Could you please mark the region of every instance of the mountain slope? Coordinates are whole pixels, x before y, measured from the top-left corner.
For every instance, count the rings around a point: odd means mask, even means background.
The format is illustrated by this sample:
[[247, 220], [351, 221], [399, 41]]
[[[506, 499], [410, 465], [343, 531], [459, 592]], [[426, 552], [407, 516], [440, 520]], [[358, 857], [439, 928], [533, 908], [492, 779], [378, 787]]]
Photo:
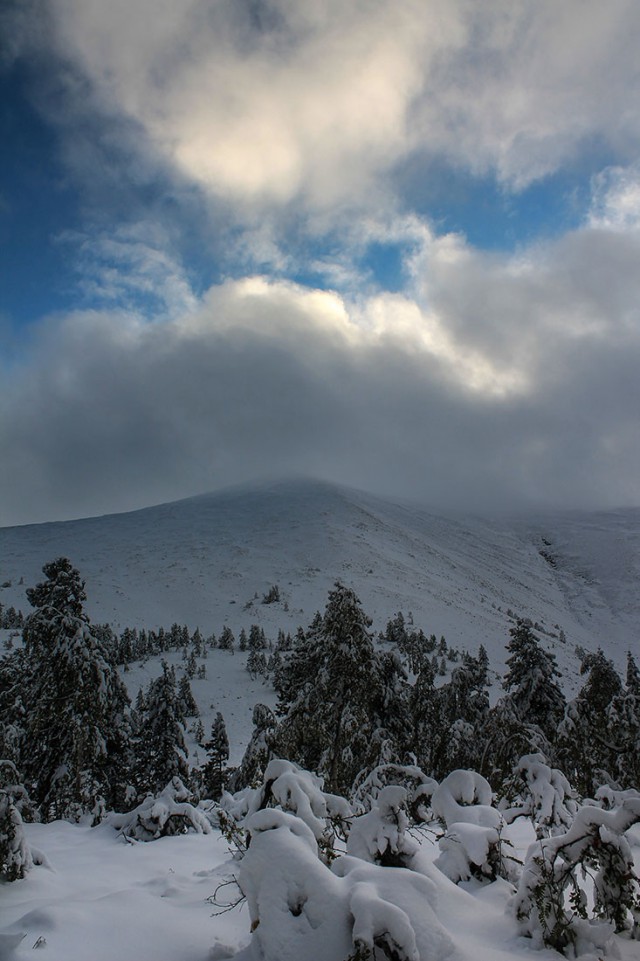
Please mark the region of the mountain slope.
[[[0, 589], [0, 603], [28, 610], [23, 588], [39, 581], [41, 564], [61, 554], [68, 555], [87, 581], [88, 610], [93, 619], [119, 626], [166, 626], [175, 621], [217, 633], [226, 622], [235, 630], [259, 622], [268, 633], [308, 624], [316, 609], [321, 609], [336, 578], [354, 586], [379, 631], [396, 611], [412, 612], [415, 626], [472, 650], [483, 642], [498, 667], [511, 621], [507, 611], [539, 621], [562, 663], [574, 662], [574, 645], [603, 646], [619, 663], [636, 642], [640, 617], [637, 586], [640, 569], [640, 509], [598, 513], [568, 512], [525, 517], [487, 518], [442, 515], [327, 484], [305, 481], [240, 488], [125, 514], [76, 521], [0, 529], [0, 583], [11, 581], [11, 586]], [[272, 584], [280, 585], [281, 603], [266, 605], [260, 600]], [[565, 646], [558, 638], [561, 628], [566, 636]]]

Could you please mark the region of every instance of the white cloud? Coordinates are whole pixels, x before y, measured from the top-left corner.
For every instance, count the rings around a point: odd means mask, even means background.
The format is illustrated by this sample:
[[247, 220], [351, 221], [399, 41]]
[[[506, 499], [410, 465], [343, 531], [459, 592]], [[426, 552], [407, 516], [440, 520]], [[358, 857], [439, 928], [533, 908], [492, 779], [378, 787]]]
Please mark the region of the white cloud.
[[623, 158], [635, 154], [640, 143], [639, 79], [636, 67], [640, 18], [636, 0], [565, 0], [529, 0], [516, 4], [509, 0], [470, 4], [465, 0], [342, 0], [271, 0], [257, 4], [242, 0], [205, 4], [192, 0], [131, 0], [106, 4], [100, 0], [51, 0], [56, 48], [90, 79], [94, 95], [92, 107], [133, 120], [145, 135], [144, 145], [172, 164], [179, 174], [208, 193], [232, 202], [239, 215], [244, 208], [281, 206], [295, 200], [317, 211], [354, 203], [374, 211], [387, 205], [394, 189], [389, 175], [397, 163], [415, 152], [431, 157], [442, 155], [475, 174], [495, 173], [500, 181], [517, 189], [573, 160], [578, 150], [597, 139]]
[[176, 317], [196, 309], [197, 301], [185, 270], [178, 257], [171, 252], [171, 242], [166, 232], [160, 225], [146, 222], [120, 226], [112, 231], [101, 231], [90, 233], [68, 232], [58, 237], [58, 242], [68, 244], [74, 249], [76, 270], [79, 274], [79, 291], [92, 302], [110, 306], [124, 302], [139, 309], [144, 306], [146, 315]]
[[640, 163], [626, 167], [615, 166], [607, 168], [594, 178], [593, 189], [592, 207], [589, 219], [591, 226], [617, 231], [636, 230], [640, 229]]

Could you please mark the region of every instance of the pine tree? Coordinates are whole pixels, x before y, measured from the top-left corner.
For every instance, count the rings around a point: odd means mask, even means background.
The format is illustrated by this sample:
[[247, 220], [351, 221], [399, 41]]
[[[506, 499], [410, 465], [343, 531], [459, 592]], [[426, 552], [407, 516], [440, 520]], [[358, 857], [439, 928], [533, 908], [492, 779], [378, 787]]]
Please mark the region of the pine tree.
[[235, 640], [233, 633], [229, 627], [225, 624], [218, 641], [218, 645], [219, 649], [234, 652]]
[[624, 750], [618, 739], [619, 713], [616, 709], [624, 692], [622, 682], [611, 660], [600, 649], [595, 653], [585, 653], [580, 670], [587, 678], [577, 697], [568, 705], [565, 719], [560, 729], [559, 748], [562, 769], [581, 794], [592, 796], [599, 786], [614, 781], [619, 763], [619, 756]]
[[177, 776], [187, 785], [189, 781], [189, 769], [187, 761], [187, 751], [184, 739], [184, 719], [177, 693], [175, 670], [162, 660], [162, 674], [150, 683], [145, 695], [145, 701], [138, 747], [139, 771], [138, 781], [141, 792], [156, 793], [164, 788], [172, 777]]
[[488, 683], [486, 663], [466, 653], [461, 665], [453, 669], [450, 682], [437, 689], [434, 696], [433, 714], [431, 767], [429, 772], [438, 780], [457, 768], [475, 768], [482, 754], [484, 745], [482, 732], [489, 712]]
[[385, 695], [381, 660], [375, 651], [369, 630], [370, 624], [354, 591], [338, 583], [330, 594], [325, 612], [294, 650], [279, 679], [279, 713], [284, 714], [277, 736], [278, 749], [287, 757], [326, 777], [327, 790], [337, 793], [348, 790], [362, 768], [376, 764], [380, 741], [374, 734], [387, 725], [388, 718], [383, 716]]
[[555, 678], [560, 676], [554, 655], [544, 650], [530, 628], [523, 620], [519, 619], [515, 627], [510, 629], [511, 641], [506, 645], [510, 655], [506, 662], [508, 669], [503, 686], [509, 694], [515, 714], [529, 725], [536, 725], [549, 741], [553, 740], [559, 723], [562, 719], [566, 704], [564, 695]]
[[252, 718], [254, 729], [242, 759], [240, 766], [234, 771], [229, 780], [229, 788], [233, 793], [249, 786], [254, 787], [261, 783], [266, 767], [274, 755], [274, 736], [277, 723], [274, 713], [268, 706], [259, 703], [254, 706]]
[[202, 774], [202, 780], [204, 796], [214, 800], [219, 800], [226, 786], [227, 776], [227, 764], [229, 757], [229, 743], [224, 719], [222, 713], [218, 711], [212, 724], [210, 738], [204, 745], [208, 753], [208, 760], [204, 767]]
[[46, 580], [26, 593], [35, 610], [26, 620], [23, 632], [25, 654], [28, 665], [27, 692], [31, 707], [27, 723], [27, 737], [30, 749], [23, 761], [31, 795], [39, 805], [44, 820], [77, 815], [94, 809], [98, 802], [111, 806], [118, 804], [125, 790], [128, 777], [129, 698], [115, 667], [111, 665], [93, 631], [83, 607], [86, 596], [80, 575], [67, 558], [59, 558], [43, 566]]
[[185, 717], [194, 717], [199, 714], [199, 710], [193, 694], [189, 680], [190, 676], [187, 672], [181, 678], [178, 684], [177, 695], [181, 713]]

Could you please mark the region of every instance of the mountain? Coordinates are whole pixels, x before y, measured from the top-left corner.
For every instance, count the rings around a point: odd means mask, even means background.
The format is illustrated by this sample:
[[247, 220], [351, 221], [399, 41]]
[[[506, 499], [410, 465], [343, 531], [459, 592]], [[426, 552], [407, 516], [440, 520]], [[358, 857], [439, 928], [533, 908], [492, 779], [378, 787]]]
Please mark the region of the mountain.
[[[235, 629], [258, 622], [268, 634], [307, 625], [316, 610], [323, 609], [329, 589], [337, 578], [355, 588], [377, 631], [400, 609], [427, 633], [444, 634], [450, 644], [475, 650], [482, 642], [499, 668], [513, 615], [527, 616], [538, 623], [560, 662], [575, 672], [575, 645], [593, 649], [600, 646], [621, 665], [626, 650], [635, 648], [640, 624], [640, 508], [603, 512], [561, 512], [523, 516], [485, 517], [439, 514], [411, 504], [391, 502], [359, 491], [318, 482], [299, 481], [238, 488], [124, 514], [82, 520], [0, 529], [0, 585], [0, 603], [30, 610], [23, 591], [41, 579], [41, 564], [59, 555], [68, 555], [86, 579], [90, 617], [118, 628], [168, 626], [174, 621], [218, 633], [225, 623]], [[261, 603], [272, 584], [281, 590], [278, 604]]]

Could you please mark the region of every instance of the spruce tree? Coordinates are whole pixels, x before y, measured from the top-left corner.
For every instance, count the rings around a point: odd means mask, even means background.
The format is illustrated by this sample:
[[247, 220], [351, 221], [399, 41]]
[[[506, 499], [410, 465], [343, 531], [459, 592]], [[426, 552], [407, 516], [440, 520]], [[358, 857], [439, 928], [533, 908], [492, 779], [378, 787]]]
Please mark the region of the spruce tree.
[[502, 685], [510, 696], [515, 714], [524, 722], [538, 727], [549, 741], [553, 740], [559, 723], [563, 717], [566, 704], [565, 697], [555, 678], [560, 676], [554, 655], [543, 648], [531, 629], [523, 620], [519, 619], [515, 627], [510, 629], [511, 640], [506, 646], [510, 654], [506, 662], [508, 670]]
[[227, 776], [227, 764], [229, 757], [229, 742], [223, 715], [218, 711], [212, 724], [210, 738], [204, 745], [208, 753], [208, 760], [204, 767], [202, 774], [202, 784], [205, 797], [215, 800], [219, 800], [226, 786]]
[[44, 820], [62, 817], [75, 817], [96, 807], [98, 801], [110, 807], [120, 803], [128, 779], [129, 701], [126, 690], [114, 666], [110, 663], [93, 631], [82, 605], [86, 598], [83, 580], [67, 558], [58, 558], [42, 567], [47, 579], [26, 593], [35, 610], [26, 620], [23, 632], [25, 656], [28, 664], [27, 697], [30, 708], [26, 732], [30, 750], [23, 760], [31, 795], [38, 805]]
[[586, 653], [581, 664], [581, 673], [588, 675], [585, 683], [576, 698], [568, 705], [565, 720], [560, 728], [559, 749], [562, 769], [581, 794], [592, 796], [599, 786], [608, 783], [617, 783], [616, 772], [619, 767], [619, 756], [624, 752], [624, 744], [620, 744], [619, 715], [620, 701], [624, 693], [622, 682], [611, 660], [600, 649], [595, 653]]
[[324, 615], [316, 619], [304, 638], [295, 648], [279, 679], [279, 713], [284, 715], [277, 737], [278, 749], [287, 757], [324, 776], [328, 790], [337, 793], [348, 791], [361, 769], [376, 764], [380, 744], [375, 732], [390, 726], [384, 712], [393, 712], [393, 705], [386, 703], [381, 659], [375, 650], [369, 629], [370, 622], [353, 590], [338, 583], [330, 594]]
[[162, 660], [162, 674], [151, 682], [144, 696], [144, 706], [138, 744], [139, 771], [138, 782], [141, 793], [150, 792], [155, 794], [162, 790], [173, 776], [178, 776], [187, 786], [189, 781], [189, 769], [187, 761], [187, 750], [184, 738], [184, 718], [177, 692], [175, 669]]

